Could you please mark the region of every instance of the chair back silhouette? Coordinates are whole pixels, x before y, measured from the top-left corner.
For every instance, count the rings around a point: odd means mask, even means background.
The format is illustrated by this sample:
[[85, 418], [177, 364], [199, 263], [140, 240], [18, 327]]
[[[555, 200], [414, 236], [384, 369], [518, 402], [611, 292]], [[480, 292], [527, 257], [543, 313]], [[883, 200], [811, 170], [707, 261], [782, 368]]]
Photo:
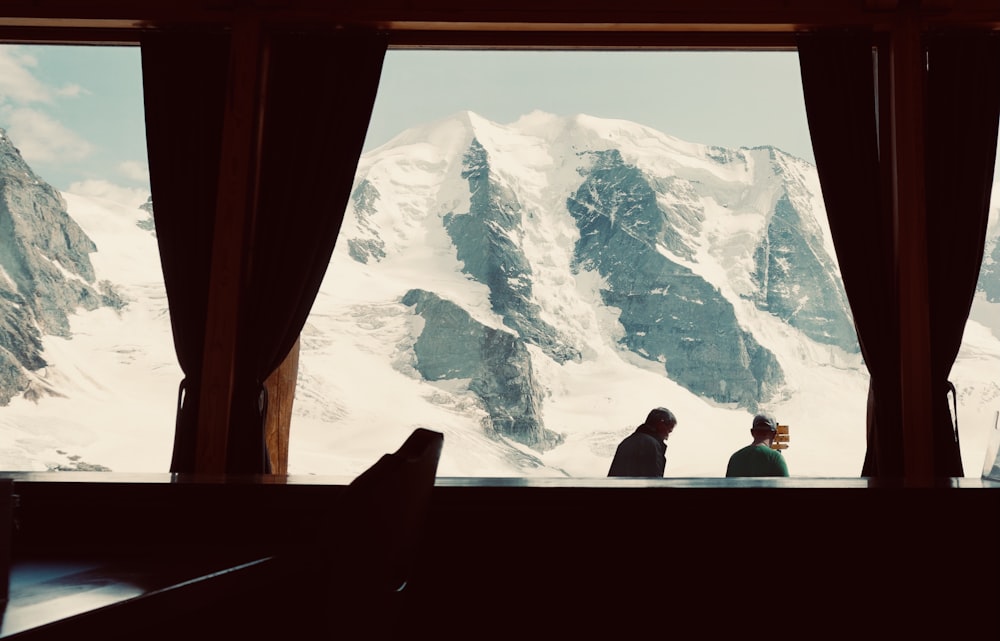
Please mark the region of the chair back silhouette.
[[351, 482], [343, 495], [338, 517], [344, 527], [337, 556], [348, 555], [347, 570], [356, 575], [352, 591], [365, 590], [376, 594], [398, 592], [404, 588], [414, 559], [415, 548], [425, 519], [443, 445], [443, 434], [419, 427], [406, 440], [396, 452], [385, 455]]
[[327, 587], [315, 595], [323, 601], [311, 607], [301, 602], [297, 606], [317, 609], [329, 636], [352, 639], [382, 638], [394, 629], [396, 619], [403, 607], [404, 589], [419, 552], [417, 548], [427, 513], [443, 443], [443, 434], [420, 427], [413, 432], [396, 452], [384, 455], [348, 485], [324, 526], [320, 528], [322, 543], [318, 554], [302, 556], [305, 576], [318, 576]]

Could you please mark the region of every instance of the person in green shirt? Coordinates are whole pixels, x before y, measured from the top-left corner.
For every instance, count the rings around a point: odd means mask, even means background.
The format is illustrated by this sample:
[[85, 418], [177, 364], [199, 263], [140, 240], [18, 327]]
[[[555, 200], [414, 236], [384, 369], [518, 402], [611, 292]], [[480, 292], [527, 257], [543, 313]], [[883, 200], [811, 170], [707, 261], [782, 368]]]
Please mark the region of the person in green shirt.
[[768, 416], [760, 414], [754, 417], [751, 430], [753, 443], [733, 453], [729, 460], [726, 473], [726, 477], [769, 477], [776, 476], [785, 477], [789, 476], [788, 468], [781, 451], [771, 447], [777, 433], [777, 425], [775, 420]]

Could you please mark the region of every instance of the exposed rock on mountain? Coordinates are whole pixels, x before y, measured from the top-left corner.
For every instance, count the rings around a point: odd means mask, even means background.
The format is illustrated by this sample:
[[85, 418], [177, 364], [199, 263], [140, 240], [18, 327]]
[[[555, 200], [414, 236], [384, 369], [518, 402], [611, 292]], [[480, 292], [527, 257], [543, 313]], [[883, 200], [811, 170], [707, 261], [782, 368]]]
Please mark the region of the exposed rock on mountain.
[[153, 208], [152, 197], [150, 196], [145, 203], [138, 208], [143, 211], [144, 211], [148, 214], [147, 218], [140, 219], [137, 223], [137, 226], [141, 229], [155, 233], [155, 223], [153, 217]]
[[[566, 205], [580, 227], [580, 239], [576, 245], [576, 267], [598, 271], [608, 285], [601, 292], [604, 303], [621, 310], [620, 320], [625, 332], [620, 342], [639, 355], [663, 363], [669, 376], [694, 392], [721, 402], [733, 402], [753, 410], [783, 382], [781, 368], [774, 356], [738, 325], [732, 304], [717, 289], [689, 269], [668, 258], [668, 253], [692, 259], [695, 252], [684, 242], [680, 229], [697, 226], [703, 217], [689, 199], [661, 208], [657, 193], [640, 170], [625, 163], [618, 149], [592, 153], [594, 165], [581, 171], [586, 178]], [[690, 190], [682, 181], [663, 181], [659, 186], [675, 193]]]
[[96, 281], [89, 255], [98, 248], [67, 213], [65, 203], [57, 191], [34, 174], [5, 133], [0, 129], [0, 333], [0, 404], [7, 404], [13, 396], [28, 389], [32, 373], [46, 366], [41, 339], [43, 334], [71, 338], [68, 315], [79, 309], [93, 310], [101, 306], [121, 308], [124, 302], [110, 283]]
[[367, 232], [368, 238], [359, 236], [348, 239], [349, 250], [352, 257], [359, 262], [366, 263], [370, 259], [377, 261], [385, 257], [384, 243], [370, 226], [369, 219], [376, 211], [376, 203], [379, 197], [378, 191], [368, 180], [363, 180], [354, 190], [351, 197], [359, 228]]
[[[752, 297], [758, 307], [773, 314], [818, 342], [837, 346], [849, 352], [859, 352], [856, 334], [846, 302], [846, 294], [831, 256], [823, 250], [823, 241], [820, 229], [813, 218], [804, 215], [789, 196], [789, 191], [801, 190], [801, 185], [791, 181], [777, 198], [765, 233], [754, 251], [755, 270], [753, 274], [756, 290]], [[769, 159], [778, 174], [782, 172], [781, 162], [774, 150], [769, 150]]]
[[417, 370], [428, 381], [468, 379], [468, 389], [479, 397], [489, 415], [490, 424], [499, 434], [539, 450], [546, 450], [562, 441], [562, 437], [541, 426], [542, 393], [534, 379], [531, 359], [523, 341], [508, 331], [487, 327], [476, 321], [459, 306], [430, 292], [415, 289], [408, 292], [402, 299], [403, 304], [414, 307], [414, 311], [424, 319], [424, 326], [414, 345]]
[[443, 222], [451, 237], [463, 266], [463, 271], [489, 287], [493, 310], [502, 316], [506, 325], [515, 330], [525, 341], [539, 346], [551, 357], [560, 362], [579, 359], [580, 355], [550, 324], [541, 318], [539, 305], [534, 301], [532, 268], [524, 253], [521, 240], [523, 208], [516, 193], [491, 171], [487, 151], [474, 138], [463, 158], [463, 170], [461, 176], [469, 182], [470, 210], [465, 214], [448, 213]]

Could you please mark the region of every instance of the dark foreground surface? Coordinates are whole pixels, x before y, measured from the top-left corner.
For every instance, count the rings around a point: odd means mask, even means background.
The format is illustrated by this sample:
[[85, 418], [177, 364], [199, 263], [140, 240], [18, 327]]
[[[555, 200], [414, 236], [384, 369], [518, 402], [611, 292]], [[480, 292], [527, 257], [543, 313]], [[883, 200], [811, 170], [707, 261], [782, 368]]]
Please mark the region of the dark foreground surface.
[[[301, 638], [337, 632], [340, 619], [371, 620], [371, 639], [393, 632], [416, 638], [590, 638], [681, 632], [699, 637], [746, 631], [754, 595], [768, 601], [769, 624], [796, 636], [847, 632], [857, 638], [920, 632], [932, 626], [950, 634], [996, 634], [1000, 591], [1000, 485], [973, 479], [946, 480], [920, 487], [855, 479], [795, 479], [728, 481], [722, 479], [604, 480], [438, 479], [406, 587], [385, 602], [344, 613], [338, 563], [378, 555], [378, 550], [338, 547], [338, 533], [353, 526], [337, 518], [338, 498], [349, 480], [312, 477], [180, 478], [168, 475], [58, 474], [12, 474], [16, 497], [11, 589], [0, 638], [70, 638], [99, 630], [105, 638]], [[58, 636], [43, 636], [42, 621], [62, 621]], [[44, 597], [45, 589], [73, 592], [77, 601]]]

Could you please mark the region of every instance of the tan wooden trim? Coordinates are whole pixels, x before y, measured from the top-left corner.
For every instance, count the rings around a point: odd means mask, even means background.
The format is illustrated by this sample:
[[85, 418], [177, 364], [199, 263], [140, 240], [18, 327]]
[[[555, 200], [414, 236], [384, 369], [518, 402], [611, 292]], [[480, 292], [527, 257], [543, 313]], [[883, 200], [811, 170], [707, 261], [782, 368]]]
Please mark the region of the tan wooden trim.
[[268, 403], [265, 434], [272, 474], [283, 475], [288, 474], [288, 461], [291, 419], [297, 380], [300, 348], [300, 341], [298, 338], [282, 363], [265, 382], [268, 395]]
[[697, 32], [689, 31], [554, 31], [546, 30], [514, 31], [418, 30], [403, 29], [390, 31], [390, 49], [415, 49], [428, 48], [481, 50], [486, 49], [509, 50], [713, 50], [724, 49], [795, 50], [795, 34], [791, 32], [732, 31], [728, 32], [712, 31]]

